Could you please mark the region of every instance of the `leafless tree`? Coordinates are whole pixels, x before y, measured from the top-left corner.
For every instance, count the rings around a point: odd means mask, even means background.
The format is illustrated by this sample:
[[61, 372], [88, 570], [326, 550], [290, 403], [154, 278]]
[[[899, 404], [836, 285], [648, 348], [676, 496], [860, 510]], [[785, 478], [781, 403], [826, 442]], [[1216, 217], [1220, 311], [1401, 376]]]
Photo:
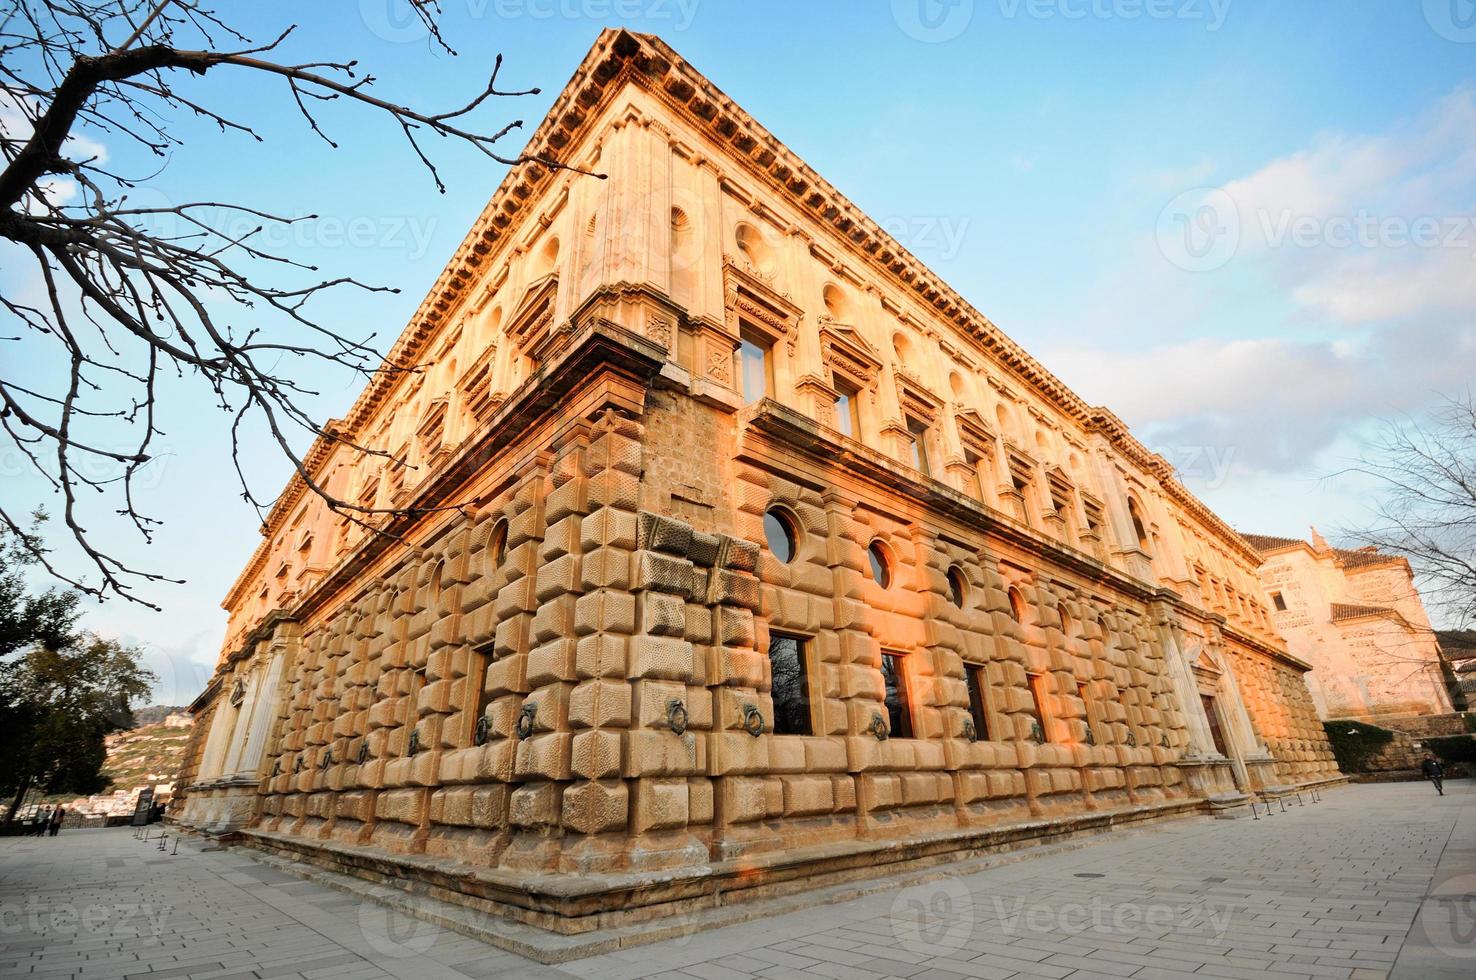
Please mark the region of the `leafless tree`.
[[1421, 580], [1425, 601], [1445, 613], [1445, 618], [1461, 627], [1476, 621], [1476, 402], [1469, 391], [1446, 399], [1425, 421], [1403, 420], [1388, 422], [1354, 471], [1373, 477], [1380, 487], [1373, 523], [1352, 533], [1363, 544], [1406, 557]]
[[[262, 207], [213, 200], [150, 208], [129, 201], [140, 175], [117, 172], [90, 150], [100, 138], [163, 164], [185, 144], [176, 134], [183, 119], [203, 120], [236, 139], [262, 141], [250, 122], [230, 115], [230, 84], [244, 73], [280, 80], [282, 96], [302, 117], [305, 134], [332, 143], [323, 113], [355, 110], [397, 128], [440, 191], [446, 190], [425, 142], [435, 136], [469, 146], [502, 164], [559, 167], [559, 162], [502, 152], [501, 142], [521, 121], [484, 129], [474, 120], [504, 97], [538, 93], [499, 89], [500, 54], [483, 89], [461, 107], [433, 114], [378, 97], [358, 62], [276, 60], [295, 27], [269, 39], [252, 38], [194, 0], [11, 0], [0, 5], [0, 107], [12, 122], [0, 128], [0, 238], [8, 260], [30, 264], [36, 289], [0, 296], [0, 310], [16, 322], [17, 335], [0, 338], [13, 351], [25, 343], [25, 360], [6, 355], [0, 373], [0, 424], [19, 455], [56, 490], [58, 515], [80, 548], [82, 571], [71, 570], [38, 545], [34, 557], [54, 576], [96, 597], [120, 596], [152, 606], [138, 588], [167, 578], [93, 543], [79, 498], [96, 492], [147, 541], [160, 522], [140, 509], [136, 482], [161, 434], [160, 381], [174, 375], [202, 383], [225, 416], [243, 497], [260, 510], [272, 501], [256, 497], [241, 467], [239, 438], [252, 426], [268, 434], [313, 491], [354, 522], [382, 524], [385, 511], [334, 498], [304, 466], [302, 445], [315, 435], [393, 460], [383, 447], [349, 443], [312, 410], [312, 391], [290, 370], [321, 362], [367, 377], [392, 369], [368, 337], [352, 337], [330, 328], [309, 307], [314, 299], [335, 288], [392, 291], [345, 275], [328, 277], [263, 243], [280, 227], [314, 219], [279, 216]], [[439, 31], [437, 0], [410, 0], [434, 44], [454, 55]], [[31, 507], [0, 503], [0, 524], [19, 538]], [[51, 385], [36, 359], [64, 367]]]

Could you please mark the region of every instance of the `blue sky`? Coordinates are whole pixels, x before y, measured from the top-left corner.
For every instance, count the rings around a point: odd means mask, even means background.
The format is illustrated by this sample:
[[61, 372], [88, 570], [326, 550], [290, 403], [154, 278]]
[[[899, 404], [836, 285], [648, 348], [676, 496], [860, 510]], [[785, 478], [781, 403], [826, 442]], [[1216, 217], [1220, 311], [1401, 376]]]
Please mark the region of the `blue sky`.
[[[1287, 536], [1357, 524], [1367, 516], [1368, 487], [1337, 473], [1358, 454], [1377, 418], [1424, 412], [1438, 395], [1465, 389], [1476, 367], [1476, 30], [1461, 19], [1469, 0], [1283, 3], [1242, 0], [887, 0], [795, 3], [704, 0], [445, 0], [444, 28], [459, 57], [433, 50], [389, 0], [239, 5], [260, 37], [299, 22], [285, 59], [358, 58], [386, 98], [442, 111], [476, 93], [495, 53], [502, 52], [506, 87], [542, 86], [543, 94], [498, 102], [480, 117], [488, 130], [517, 117], [531, 130], [603, 26], [621, 24], [657, 33], [1087, 399], [1110, 406], [1181, 469], [1185, 482], [1236, 527]], [[396, 336], [503, 173], [464, 146], [434, 147], [449, 191], [441, 196], [395, 132], [367, 111], [346, 107], [323, 115], [336, 152], [308, 133], [280, 84], [217, 72], [181, 86], [259, 128], [263, 144], [182, 118], [172, 128], [186, 140], [137, 200], [225, 199], [323, 219], [282, 242], [288, 252], [329, 272], [400, 287], [399, 295], [345, 293], [323, 308], [323, 319], [350, 332]], [[256, 515], [235, 493], [221, 418], [188, 378], [165, 391], [166, 454], [158, 461], [145, 505], [168, 522], [150, 547], [100, 513], [90, 523], [109, 545], [188, 582], [152, 590], [163, 614], [112, 601], [88, 613], [91, 627], [148, 643], [164, 701], [188, 701], [208, 677], [224, 626], [218, 603], [256, 542]], [[258, 441], [247, 447], [248, 469], [266, 494], [285, 481], [285, 462]], [[350, 376], [317, 376], [326, 413], [342, 411], [360, 386]], [[5, 465], [7, 501], [50, 499], [10, 458]], [[0, 261], [5, 289], [34, 288], [13, 263]], [[119, 147], [114, 163], [140, 174], [154, 169]]]

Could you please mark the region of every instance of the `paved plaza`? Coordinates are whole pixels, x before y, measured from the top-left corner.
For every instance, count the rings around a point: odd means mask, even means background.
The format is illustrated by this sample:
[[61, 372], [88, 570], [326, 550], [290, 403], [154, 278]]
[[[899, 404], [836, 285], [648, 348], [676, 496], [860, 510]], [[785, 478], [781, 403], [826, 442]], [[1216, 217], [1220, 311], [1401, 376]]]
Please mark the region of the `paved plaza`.
[[187, 839], [173, 855], [123, 829], [67, 832], [55, 839], [0, 838], [0, 976], [46, 978], [417, 978], [499, 977], [681, 980], [933, 978], [1239, 978], [1269, 980], [1305, 977], [1442, 979], [1476, 977], [1476, 783], [1462, 779], [1438, 798], [1427, 783], [1349, 786], [1260, 820], [1183, 820], [1132, 833], [1117, 833], [996, 867], [890, 888], [868, 896], [552, 966], [537, 963], [259, 863], [240, 850], [215, 850]]

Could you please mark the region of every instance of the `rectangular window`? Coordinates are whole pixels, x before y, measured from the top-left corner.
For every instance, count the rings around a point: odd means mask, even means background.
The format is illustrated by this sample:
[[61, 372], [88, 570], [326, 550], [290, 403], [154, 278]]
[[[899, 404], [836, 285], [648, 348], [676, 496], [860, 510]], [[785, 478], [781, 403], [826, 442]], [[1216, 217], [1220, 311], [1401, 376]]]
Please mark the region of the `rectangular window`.
[[772, 347], [765, 339], [746, 330], [742, 332], [739, 352], [743, 395], [746, 404], [752, 404], [773, 394]]
[[965, 448], [964, 456], [970, 472], [966, 478], [965, 492], [982, 502], [984, 498], [984, 477], [983, 472], [984, 460], [980, 455]]
[[927, 446], [928, 425], [916, 419], [907, 416], [906, 421], [912, 466], [925, 475], [930, 475]]
[[835, 404], [837, 427], [845, 436], [852, 438], [860, 438], [859, 393], [856, 387], [838, 379], [834, 379], [834, 386], [837, 393]]
[[885, 702], [890, 722], [890, 738], [909, 738], [913, 737], [908, 686], [906, 679], [904, 662], [905, 656], [901, 654], [882, 653], [882, 670], [885, 687]]
[[774, 733], [782, 735], [812, 735], [812, 729], [805, 648], [805, 642], [802, 638], [771, 632], [769, 648], [771, 671], [771, 695], [774, 711]]
[[990, 739], [986, 699], [987, 681], [986, 669], [982, 666], [966, 666], [966, 680], [969, 698], [970, 711], [978, 739], [986, 741]]
[[1091, 730], [1092, 722], [1090, 706], [1090, 701], [1088, 697], [1087, 686], [1085, 683], [1077, 683], [1077, 693], [1079, 698], [1083, 703], [1083, 721], [1089, 731]]
[[1032, 701], [1032, 718], [1039, 730], [1038, 739], [1043, 742], [1049, 740], [1049, 733], [1047, 727], [1047, 717], [1044, 707], [1045, 702], [1044, 689], [1044, 678], [1041, 674], [1031, 673], [1026, 676]]
[[409, 689], [406, 695], [405, 714], [403, 720], [404, 744], [406, 748], [405, 754], [409, 755], [409, 741], [411, 733], [418, 725], [419, 717], [418, 701], [426, 681], [426, 672], [424, 668], [416, 669], [411, 675]]
[[476, 737], [478, 722], [485, 714], [488, 704], [486, 692], [486, 677], [487, 671], [493, 661], [493, 642], [487, 642], [470, 650], [468, 668], [466, 679], [465, 704], [467, 709], [469, 730], [465, 745], [469, 747], [477, 744]]
[[1270, 594], [1274, 606], [1277, 611], [1284, 611], [1288, 608], [1283, 595], [1279, 592], [1273, 592]]

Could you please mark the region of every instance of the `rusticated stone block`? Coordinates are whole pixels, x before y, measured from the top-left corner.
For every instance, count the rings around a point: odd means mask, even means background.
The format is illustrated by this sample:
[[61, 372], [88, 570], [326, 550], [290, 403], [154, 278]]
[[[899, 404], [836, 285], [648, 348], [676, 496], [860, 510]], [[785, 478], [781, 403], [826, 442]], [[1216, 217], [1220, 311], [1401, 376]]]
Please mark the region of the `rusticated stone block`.
[[647, 778], [636, 782], [631, 808], [630, 819], [631, 830], [636, 833], [686, 826], [688, 819], [690, 798], [686, 780], [672, 780]]
[[572, 734], [565, 732], [547, 732], [524, 739], [518, 743], [514, 772], [518, 778], [527, 779], [567, 780], [570, 776]]
[[693, 528], [685, 523], [659, 514], [643, 511], [638, 514], [638, 548], [662, 552], [683, 557], [687, 556], [693, 538]]
[[634, 512], [607, 507], [602, 507], [582, 519], [580, 535], [582, 549], [588, 551], [598, 547], [610, 546], [627, 551], [633, 551], [637, 548], [638, 519]]
[[511, 826], [531, 829], [556, 827], [560, 824], [562, 787], [558, 783], [542, 782], [517, 787], [512, 793], [509, 805], [509, 822]]
[[425, 794], [419, 790], [402, 790], [385, 791], [379, 794], [375, 804], [375, 815], [379, 820], [414, 825], [419, 825], [425, 817]]
[[590, 680], [576, 685], [569, 697], [569, 724], [572, 729], [591, 728], [629, 728], [631, 720], [631, 693], [628, 685], [617, 681]]
[[595, 782], [582, 782], [565, 789], [562, 799], [562, 822], [564, 826], [579, 833], [592, 834], [621, 830], [626, 827], [629, 813], [628, 789], [624, 782], [612, 779]]
[[[643, 635], [632, 637], [628, 640], [629, 661], [628, 674], [630, 678], [651, 678], [685, 682], [693, 675], [693, 650], [690, 643], [681, 638]], [[681, 691], [672, 688], [670, 696], [681, 697]]]
[[647, 590], [638, 595], [638, 631], [652, 635], [685, 637], [686, 632], [686, 603], [683, 597]]
[[635, 575], [633, 583], [634, 588], [670, 593], [684, 598], [692, 594], [693, 578], [693, 567], [689, 561], [653, 551], [637, 551], [635, 555]]
[[572, 738], [571, 761], [570, 772], [575, 776], [587, 779], [600, 779], [620, 776], [622, 740], [620, 732], [592, 730], [575, 733]]
[[607, 589], [601, 589], [578, 597], [575, 606], [573, 632], [581, 637], [599, 631], [630, 634], [636, 631], [636, 596], [630, 593]]
[[599, 678], [625, 678], [627, 671], [627, 650], [628, 638], [605, 633], [581, 637], [575, 645], [575, 674], [578, 679]]

